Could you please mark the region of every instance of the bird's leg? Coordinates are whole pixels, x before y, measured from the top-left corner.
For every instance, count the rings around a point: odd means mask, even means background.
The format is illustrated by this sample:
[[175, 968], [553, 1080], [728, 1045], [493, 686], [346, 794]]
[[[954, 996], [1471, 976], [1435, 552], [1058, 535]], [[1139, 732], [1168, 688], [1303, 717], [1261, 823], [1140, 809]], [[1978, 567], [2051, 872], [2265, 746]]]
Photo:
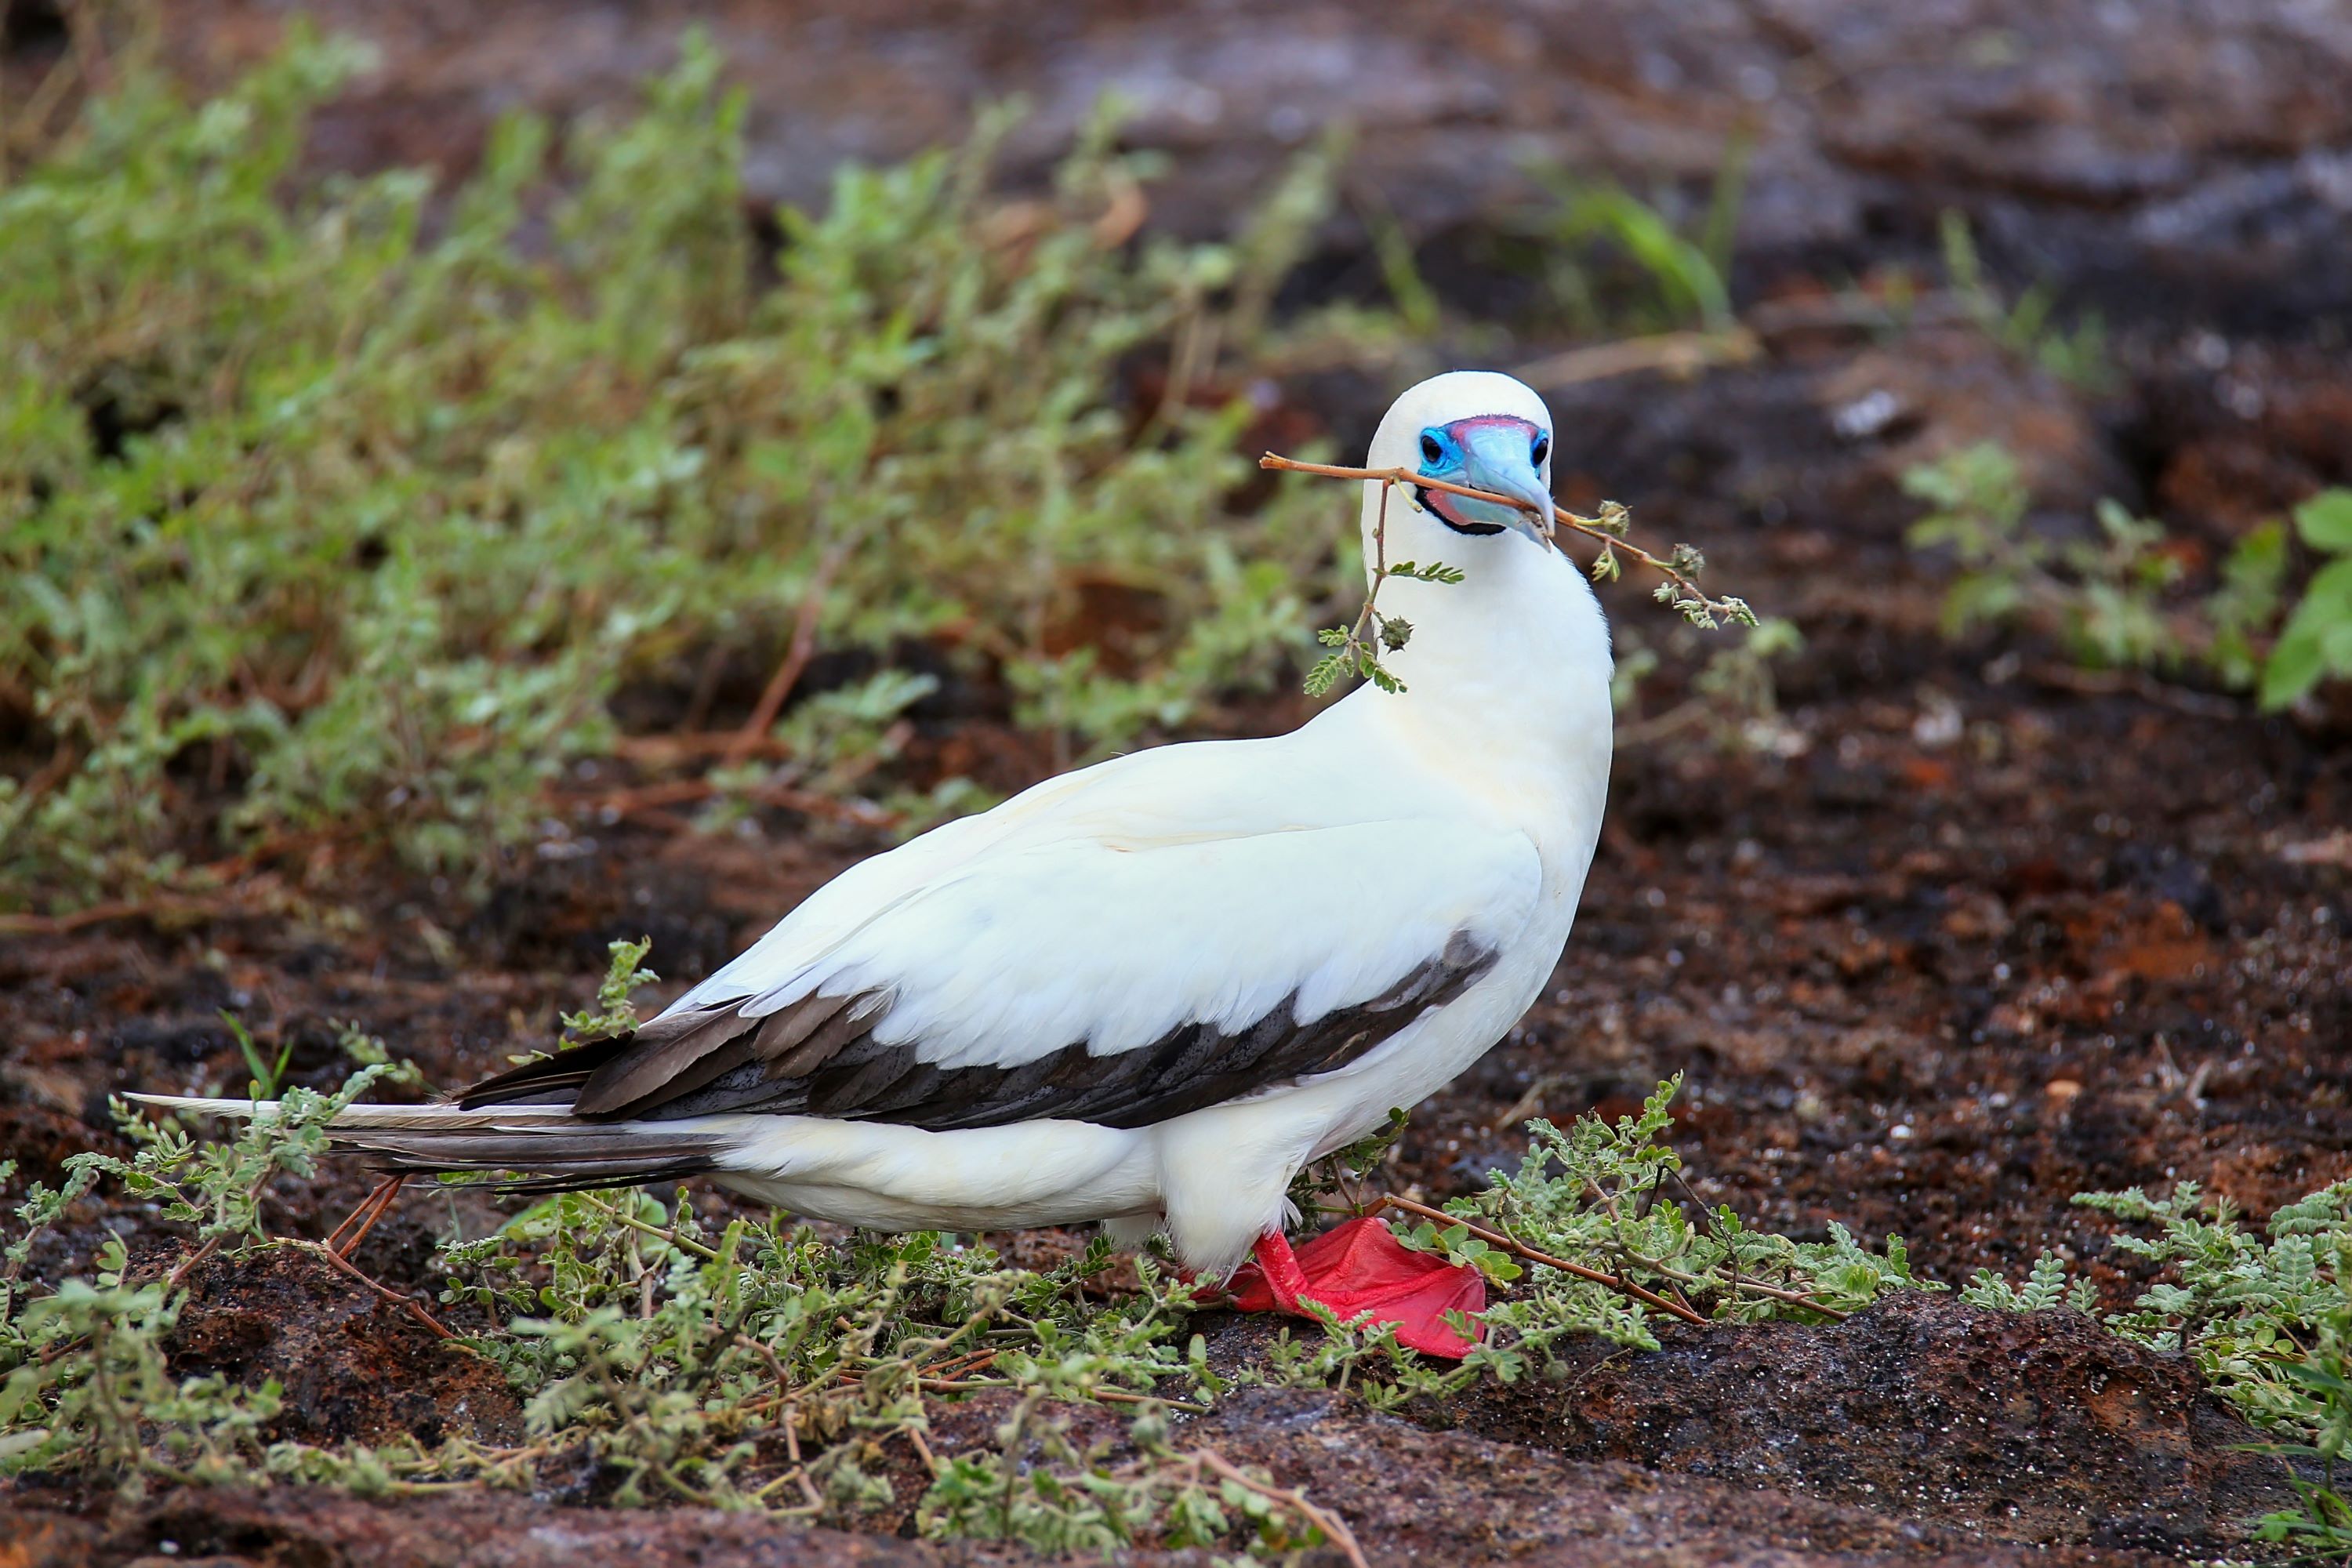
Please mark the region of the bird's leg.
[[1237, 1271], [1229, 1286], [1235, 1307], [1242, 1310], [1277, 1310], [1305, 1317], [1302, 1301], [1318, 1302], [1346, 1322], [1370, 1313], [1375, 1322], [1395, 1324], [1400, 1345], [1457, 1361], [1467, 1354], [1473, 1343], [1444, 1321], [1449, 1310], [1474, 1316], [1485, 1308], [1485, 1279], [1476, 1268], [1403, 1247], [1382, 1219], [1369, 1215], [1347, 1222], [1295, 1251], [1278, 1232], [1268, 1232], [1253, 1248], [1253, 1261]]

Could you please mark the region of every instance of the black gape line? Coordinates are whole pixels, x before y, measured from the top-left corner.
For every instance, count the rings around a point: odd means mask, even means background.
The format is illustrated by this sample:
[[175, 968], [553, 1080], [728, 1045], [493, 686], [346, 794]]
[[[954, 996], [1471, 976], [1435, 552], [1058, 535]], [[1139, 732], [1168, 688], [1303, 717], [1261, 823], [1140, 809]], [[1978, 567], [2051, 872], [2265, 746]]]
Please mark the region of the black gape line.
[[1505, 525], [1490, 523], [1458, 521], [1448, 516], [1434, 503], [1433, 492], [1425, 487], [1415, 486], [1413, 490], [1421, 507], [1456, 533], [1473, 536], [1488, 536], [1505, 531]]

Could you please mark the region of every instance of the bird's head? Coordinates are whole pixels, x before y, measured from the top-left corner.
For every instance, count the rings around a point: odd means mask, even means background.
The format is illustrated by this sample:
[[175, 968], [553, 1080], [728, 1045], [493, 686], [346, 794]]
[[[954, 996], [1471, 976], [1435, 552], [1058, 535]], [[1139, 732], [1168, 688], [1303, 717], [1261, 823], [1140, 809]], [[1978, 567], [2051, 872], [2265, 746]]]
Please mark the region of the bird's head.
[[1549, 412], [1535, 391], [1507, 374], [1463, 370], [1438, 375], [1406, 391], [1385, 416], [1371, 446], [1369, 467], [1402, 468], [1417, 475], [1522, 500], [1538, 509], [1533, 512], [1417, 485], [1410, 493], [1410, 504], [1455, 534], [1468, 538], [1496, 536], [1511, 531], [1549, 549], [1553, 510], [1549, 484], [1552, 430]]

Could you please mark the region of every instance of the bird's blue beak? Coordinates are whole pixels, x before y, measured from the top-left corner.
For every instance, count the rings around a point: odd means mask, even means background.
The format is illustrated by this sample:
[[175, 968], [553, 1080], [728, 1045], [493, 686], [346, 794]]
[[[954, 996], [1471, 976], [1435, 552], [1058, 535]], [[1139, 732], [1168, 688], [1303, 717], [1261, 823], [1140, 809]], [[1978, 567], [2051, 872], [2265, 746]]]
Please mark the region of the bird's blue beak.
[[1533, 512], [1453, 497], [1460, 510], [1480, 521], [1502, 524], [1549, 545], [1554, 515], [1553, 502], [1534, 458], [1534, 444], [1541, 433], [1520, 419], [1481, 418], [1462, 421], [1447, 428], [1465, 455], [1462, 483], [1528, 502]]

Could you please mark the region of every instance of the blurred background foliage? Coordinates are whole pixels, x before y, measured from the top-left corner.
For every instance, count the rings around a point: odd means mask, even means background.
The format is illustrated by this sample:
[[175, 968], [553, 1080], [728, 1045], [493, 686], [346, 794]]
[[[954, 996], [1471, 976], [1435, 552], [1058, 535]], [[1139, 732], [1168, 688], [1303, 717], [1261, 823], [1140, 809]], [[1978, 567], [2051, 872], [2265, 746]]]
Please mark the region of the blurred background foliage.
[[[995, 162], [1021, 111], [988, 110], [956, 150], [836, 174], [820, 216], [746, 197], [744, 99], [698, 34], [628, 114], [505, 118], [462, 183], [412, 169], [322, 176], [301, 163], [312, 120], [367, 66], [364, 48], [297, 26], [261, 65], [208, 94], [181, 87], [134, 28], [80, 108], [0, 189], [0, 913], [167, 906], [290, 864], [329, 899], [387, 858], [462, 899], [480, 895], [521, 847], [559, 854], [583, 824], [689, 805], [702, 828], [745, 824], [762, 807], [906, 834], [1045, 772], [1172, 734], [1289, 722], [1269, 706], [1360, 579], [1349, 504], [1328, 485], [1271, 485], [1249, 460], [1266, 446], [1321, 457], [1284, 388], [1335, 374], [1383, 388], [1510, 342], [1504, 328], [1444, 310], [1412, 238], [1372, 185], [1349, 182], [1345, 128], [1307, 142], [1212, 242], [1176, 239], [1145, 220], [1163, 155], [1122, 149], [1118, 105], [1105, 103], [1048, 181], [1007, 197]], [[1933, 448], [1901, 473], [1916, 561], [1945, 584], [1941, 635], [1959, 644], [2032, 640], [2089, 672], [2216, 686], [2282, 710], [2352, 669], [2352, 491], [2328, 490], [2241, 536], [2208, 572], [2204, 549], [2113, 500], [2053, 505], [2010, 450], [1982, 442]], [[1522, 368], [1541, 385], [1752, 363], [1786, 331], [1960, 331], [2017, 368], [2095, 399], [2116, 380], [2100, 318], [2061, 319], [2048, 287], [2003, 292], [1958, 213], [1943, 214], [1932, 261], [1738, 312], [1731, 283], [1749, 149], [1734, 135], [1710, 181], [1647, 192], [1552, 165], [1527, 169], [1536, 197], [1501, 226], [1497, 254], [1541, 315], [1593, 342]], [[1696, 731], [1723, 746], [1798, 753], [1811, 742], [1782, 716], [1777, 670], [1805, 657], [1804, 626], [1765, 604], [1761, 628], [1700, 638], [1633, 610], [1617, 616], [1622, 747]], [[1377, 262], [1370, 288], [1304, 279], [1320, 228], [1348, 210]], [[1832, 416], [1837, 439], [1867, 440], [1904, 406], [1883, 390]], [[915, 758], [919, 722], [985, 721]]]
[[[1267, 305], [1328, 200], [1328, 149], [1313, 150], [1228, 245], [1134, 239], [1149, 160], [1112, 152], [1112, 110], [1061, 167], [1051, 200], [992, 201], [991, 152], [1012, 115], [993, 113], [960, 151], [840, 175], [824, 217], [783, 210], [771, 271], [740, 198], [741, 103], [698, 38], [630, 118], [556, 139], [529, 115], [499, 125], [478, 173], [444, 201], [415, 171], [301, 185], [291, 178], [309, 116], [363, 63], [355, 48], [300, 32], [268, 64], [201, 102], [139, 62], [0, 202], [0, 704], [29, 712], [30, 773], [0, 780], [0, 901], [72, 901], [203, 883], [254, 848], [322, 831], [387, 842], [415, 868], [478, 874], [540, 829], [553, 781], [624, 743], [614, 694], [708, 649], [862, 651], [877, 678], [795, 719], [792, 740], [822, 771], [939, 683], [889, 663], [944, 662], [1004, 682], [1022, 722], [1049, 726], [1068, 759], [1183, 723], [1207, 696], [1265, 686], [1304, 645], [1303, 585], [1337, 581], [1338, 498], [1302, 487], [1248, 498], [1247, 401], [1204, 395], [1185, 371], [1269, 362], [1314, 321], [1272, 327]], [[1073, 629], [1084, 593], [1143, 600], [1113, 659]], [[1179, 363], [1141, 429], [1121, 378], [1146, 348]], [[688, 730], [708, 721], [708, 689], [688, 700]]]

